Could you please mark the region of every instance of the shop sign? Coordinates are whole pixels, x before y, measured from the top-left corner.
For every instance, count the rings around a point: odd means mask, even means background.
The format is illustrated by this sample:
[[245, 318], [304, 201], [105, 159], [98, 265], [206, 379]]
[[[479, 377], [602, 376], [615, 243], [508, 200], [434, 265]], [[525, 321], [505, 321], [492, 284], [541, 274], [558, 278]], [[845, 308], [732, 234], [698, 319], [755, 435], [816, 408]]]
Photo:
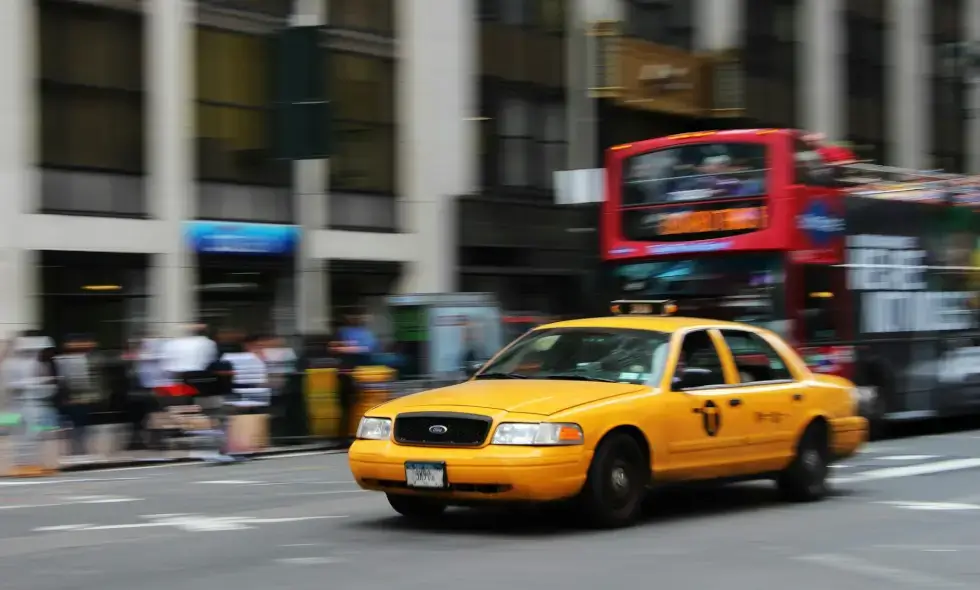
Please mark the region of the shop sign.
[[300, 236], [299, 226], [289, 225], [203, 221], [192, 221], [185, 224], [185, 234], [193, 251], [198, 254], [272, 255], [291, 255], [295, 252]]
[[708, 64], [700, 57], [682, 50], [618, 34], [619, 27], [612, 23], [597, 23], [594, 33], [599, 51], [597, 78], [591, 90], [594, 97], [608, 98], [622, 106], [662, 113], [689, 116], [701, 116], [710, 110], [706, 101], [707, 96], [705, 80]]

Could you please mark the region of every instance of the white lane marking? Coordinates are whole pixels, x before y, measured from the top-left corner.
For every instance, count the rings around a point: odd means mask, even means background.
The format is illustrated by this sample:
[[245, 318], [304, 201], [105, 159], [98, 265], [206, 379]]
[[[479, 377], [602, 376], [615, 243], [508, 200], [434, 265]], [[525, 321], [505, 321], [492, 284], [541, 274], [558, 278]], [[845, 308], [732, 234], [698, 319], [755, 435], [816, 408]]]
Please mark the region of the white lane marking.
[[346, 515], [302, 516], [298, 517], [264, 518], [236, 516], [213, 517], [204, 515], [177, 514], [173, 515], [146, 515], [147, 522], [100, 525], [89, 524], [59, 525], [55, 527], [40, 527], [32, 530], [36, 532], [50, 532], [54, 531], [69, 532], [80, 532], [114, 530], [169, 527], [174, 528], [187, 532], [215, 532], [254, 529], [255, 525], [268, 524], [274, 524], [315, 520], [348, 518]]
[[140, 498], [124, 497], [102, 496], [74, 496], [64, 498], [65, 501], [70, 504], [101, 504], [124, 503], [134, 502], [144, 500]]
[[255, 485], [265, 483], [263, 482], [248, 480], [209, 480], [207, 481], [198, 481], [193, 483], [205, 485]]
[[846, 573], [856, 574], [885, 581], [902, 586], [920, 588], [967, 588], [966, 584], [916, 571], [885, 566], [866, 560], [850, 556], [837, 554], [816, 554], [797, 557], [797, 560], [815, 564]]
[[927, 545], [905, 544], [881, 544], [877, 545], [872, 545], [870, 549], [875, 549], [891, 551], [916, 551], [921, 552], [930, 551], [956, 552], [963, 551], [980, 551], [980, 545]]
[[126, 477], [122, 478], [76, 478], [78, 479], [65, 478], [45, 480], [43, 479], [19, 481], [0, 481], [0, 487], [11, 487], [28, 486], [51, 485], [100, 482], [131, 481], [143, 480], [145, 478], [131, 477]]
[[85, 504], [101, 504], [124, 503], [142, 501], [145, 499], [139, 498], [120, 497], [80, 498], [66, 498], [65, 501], [33, 504], [24, 504], [0, 506], [0, 511], [23, 510], [69, 506], [75, 506]]
[[888, 505], [904, 509], [926, 511], [957, 511], [980, 510], [980, 505], [963, 503], [947, 502], [926, 502], [904, 501], [879, 501], [874, 504]]
[[292, 558], [280, 558], [275, 561], [279, 563], [291, 565], [322, 565], [340, 563], [345, 561], [344, 559], [333, 557], [296, 557]]
[[35, 531], [51, 532], [68, 531], [83, 529], [87, 527], [94, 526], [90, 524], [75, 524], [73, 525], [60, 525], [36, 528]]
[[940, 456], [934, 455], [893, 455], [889, 456], [874, 457], [875, 460], [884, 461], [918, 461], [938, 458]]
[[151, 519], [162, 519], [183, 516], [188, 516], [188, 513], [165, 513], [163, 514], [159, 514], [141, 515], [140, 518]]
[[359, 489], [355, 489], [351, 490], [333, 490], [323, 491], [303, 492], [287, 493], [277, 494], [278, 496], [289, 497], [317, 496], [322, 495], [350, 494], [367, 492], [367, 490]]
[[926, 475], [977, 468], [980, 467], [980, 459], [973, 458], [969, 459], [958, 459], [913, 465], [869, 470], [846, 476], [830, 478], [831, 483], [850, 483]]

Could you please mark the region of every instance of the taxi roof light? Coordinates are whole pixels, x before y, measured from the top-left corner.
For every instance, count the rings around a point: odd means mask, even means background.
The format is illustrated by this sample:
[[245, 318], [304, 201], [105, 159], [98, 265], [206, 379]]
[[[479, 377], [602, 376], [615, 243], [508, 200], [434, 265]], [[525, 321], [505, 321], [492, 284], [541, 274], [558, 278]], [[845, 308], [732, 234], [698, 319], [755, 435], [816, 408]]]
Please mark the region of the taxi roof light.
[[611, 311], [613, 315], [671, 315], [677, 312], [677, 306], [675, 302], [671, 300], [616, 300], [611, 303]]

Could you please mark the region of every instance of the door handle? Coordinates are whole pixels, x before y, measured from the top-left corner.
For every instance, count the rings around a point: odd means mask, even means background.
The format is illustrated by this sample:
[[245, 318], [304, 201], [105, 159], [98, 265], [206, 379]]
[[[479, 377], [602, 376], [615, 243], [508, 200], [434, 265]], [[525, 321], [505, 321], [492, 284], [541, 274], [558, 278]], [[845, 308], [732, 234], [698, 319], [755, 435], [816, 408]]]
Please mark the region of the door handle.
[[732, 407], [737, 407], [741, 405], [742, 404], [742, 400], [737, 398], [733, 398], [729, 400], [729, 405]]
[[793, 401], [802, 401], [803, 399], [803, 395], [799, 393], [797, 393], [792, 396]]

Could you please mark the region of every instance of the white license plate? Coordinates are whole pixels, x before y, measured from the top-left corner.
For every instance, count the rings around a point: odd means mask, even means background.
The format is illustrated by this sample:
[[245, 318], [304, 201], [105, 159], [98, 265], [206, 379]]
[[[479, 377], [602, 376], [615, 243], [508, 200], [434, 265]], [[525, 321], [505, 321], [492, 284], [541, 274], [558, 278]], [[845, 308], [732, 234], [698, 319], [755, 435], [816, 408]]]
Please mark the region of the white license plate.
[[408, 487], [434, 489], [441, 489], [446, 487], [446, 475], [445, 464], [441, 463], [408, 462], [405, 464], [406, 474], [406, 483]]

